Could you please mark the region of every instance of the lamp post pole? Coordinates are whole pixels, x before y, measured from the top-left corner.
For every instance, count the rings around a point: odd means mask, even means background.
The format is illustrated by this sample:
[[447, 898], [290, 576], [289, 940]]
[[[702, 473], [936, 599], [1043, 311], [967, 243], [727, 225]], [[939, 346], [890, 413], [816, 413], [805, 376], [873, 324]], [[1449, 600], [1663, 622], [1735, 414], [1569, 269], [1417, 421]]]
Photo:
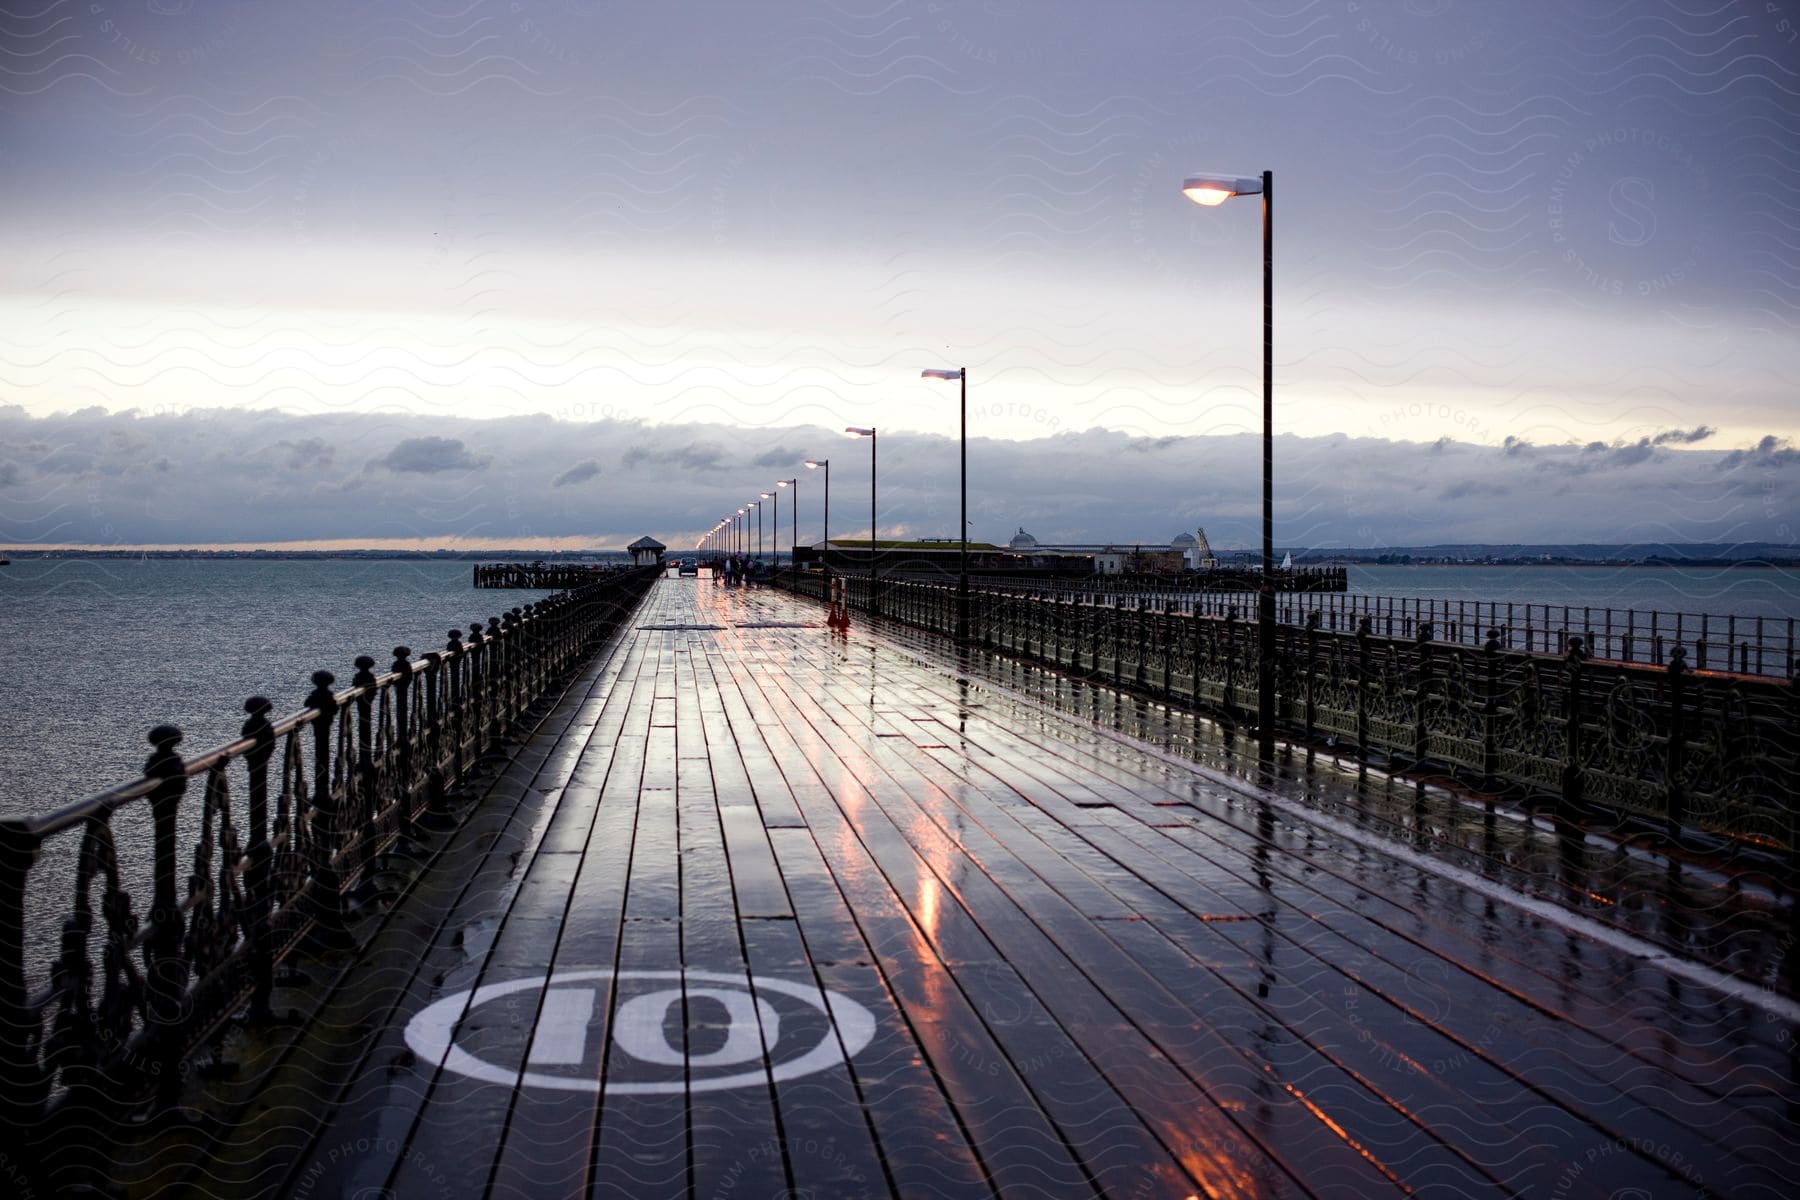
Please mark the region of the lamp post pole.
[[1275, 682], [1275, 584], [1273, 550], [1272, 446], [1273, 417], [1272, 376], [1273, 303], [1272, 298], [1272, 171], [1262, 172], [1263, 225], [1263, 441], [1262, 446], [1263, 574], [1259, 605], [1259, 758], [1266, 763], [1274, 758]]
[[829, 460], [806, 460], [805, 465], [810, 469], [824, 469], [823, 528], [819, 558], [822, 569], [829, 575], [829, 569], [824, 556], [829, 540]]
[[1272, 373], [1273, 312], [1272, 285], [1272, 171], [1263, 171], [1260, 178], [1210, 174], [1189, 177], [1183, 184], [1183, 193], [1196, 203], [1212, 207], [1238, 195], [1261, 195], [1263, 227], [1263, 393], [1262, 474], [1262, 570], [1258, 601], [1258, 727], [1259, 757], [1264, 764], [1272, 763], [1274, 752], [1275, 697], [1275, 578], [1273, 554], [1272, 446], [1273, 424]]
[[879, 615], [879, 605], [877, 589], [877, 553], [876, 534], [877, 524], [876, 515], [877, 507], [877, 431], [875, 427], [862, 428], [848, 427], [846, 433], [860, 437], [868, 437], [871, 447], [871, 480], [869, 592], [869, 610], [871, 615]]
[[967, 449], [967, 369], [960, 367], [953, 369], [935, 369], [923, 371], [921, 377], [946, 380], [954, 379], [959, 382], [960, 400], [960, 505], [958, 541], [959, 547], [959, 564], [956, 638], [958, 642], [966, 642], [968, 634], [969, 592], [968, 588]]
[[791, 518], [790, 569], [797, 569], [797, 529], [798, 497], [797, 476], [789, 479], [775, 481], [778, 490], [790, 487], [794, 489], [791, 499]]
[[771, 549], [774, 569], [779, 569], [779, 548], [778, 544], [779, 516], [779, 491], [772, 493], [767, 493], [763, 495], [772, 497], [774, 506], [773, 510], [771, 528]]

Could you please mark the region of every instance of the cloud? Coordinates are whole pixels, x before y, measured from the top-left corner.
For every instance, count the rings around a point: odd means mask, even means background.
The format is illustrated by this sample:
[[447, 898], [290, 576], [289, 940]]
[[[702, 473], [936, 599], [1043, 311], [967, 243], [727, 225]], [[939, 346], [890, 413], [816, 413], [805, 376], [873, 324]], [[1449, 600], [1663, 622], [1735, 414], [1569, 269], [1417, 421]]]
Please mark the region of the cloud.
[[725, 459], [725, 451], [719, 443], [702, 441], [674, 447], [664, 447], [642, 444], [636, 444], [626, 451], [623, 460], [626, 467], [631, 470], [641, 466], [672, 465], [691, 471], [701, 471], [720, 466]]
[[800, 461], [798, 456], [793, 452], [785, 448], [779, 448], [761, 454], [752, 460], [753, 465], [765, 467], [785, 468], [793, 465]]
[[1503, 441], [1503, 451], [1506, 455], [1514, 457], [1528, 456], [1534, 448], [1530, 442], [1516, 436], [1508, 435]]
[[1719, 470], [1731, 470], [1741, 466], [1772, 467], [1783, 466], [1800, 459], [1800, 453], [1791, 447], [1788, 441], [1775, 435], [1766, 435], [1754, 446], [1746, 450], [1733, 451], [1723, 457], [1718, 464]]
[[1503, 496], [1511, 494], [1511, 488], [1502, 484], [1465, 480], [1457, 483], [1439, 493], [1438, 498], [1439, 502], [1450, 502], [1471, 497], [1486, 496]]
[[593, 479], [601, 474], [601, 468], [596, 461], [589, 459], [575, 465], [558, 475], [552, 483], [552, 487], [559, 488], [571, 486]]
[[96, 468], [97, 460], [94, 455], [85, 451], [65, 446], [52, 448], [33, 464], [39, 472], [51, 474], [81, 475]]
[[275, 450], [283, 452], [283, 461], [289, 470], [299, 471], [329, 466], [334, 459], [334, 450], [325, 442], [316, 436], [294, 441], [281, 441], [276, 444]]
[[1709, 439], [1717, 433], [1716, 428], [1700, 424], [1691, 430], [1674, 429], [1661, 432], [1649, 439], [1652, 444], [1657, 446], [1674, 444], [1679, 445], [1693, 444]]
[[459, 470], [466, 471], [480, 469], [488, 461], [470, 454], [460, 439], [431, 436], [403, 439], [378, 462], [394, 472], [429, 474]]
[[[836, 429], [557, 420], [534, 416], [480, 420], [388, 413], [294, 414], [204, 408], [177, 415], [75, 413], [39, 419], [0, 409], [0, 543], [152, 544], [269, 543], [323, 539], [496, 539], [525, 549], [554, 538], [616, 548], [645, 533], [682, 548], [772, 482], [760, 459], [793, 445], [831, 445]], [[1445, 543], [1791, 541], [1783, 523], [1800, 509], [1800, 453], [1774, 435], [1740, 451], [1656, 448], [1653, 437], [1619, 445], [1535, 444], [1528, 449], [1459, 441], [1442, 457], [1415, 441], [1280, 434], [1274, 449], [1277, 542], [1326, 548]], [[976, 438], [969, 443], [969, 514], [974, 537], [1004, 542], [1021, 524], [1044, 542], [1158, 544], [1201, 526], [1219, 549], [1254, 547], [1260, 539], [1260, 437], [1253, 433], [1185, 436], [1177, 453], [1151, 453], [1161, 439], [1087, 429], [1026, 442]], [[880, 528], [951, 537], [958, 510], [957, 438], [898, 432], [881, 437]], [[851, 454], [832, 480], [832, 531], [867, 529], [867, 457]], [[803, 542], [821, 534], [823, 477], [803, 475], [797, 509]], [[569, 463], [570, 446], [627, 446], [620, 459], [645, 468], [628, 474], [604, 456]], [[96, 450], [78, 483], [45, 465], [73, 466], [77, 446]], [[1736, 466], [1755, 466], [1755, 477], [1722, 474]], [[784, 538], [793, 512], [783, 497]]]

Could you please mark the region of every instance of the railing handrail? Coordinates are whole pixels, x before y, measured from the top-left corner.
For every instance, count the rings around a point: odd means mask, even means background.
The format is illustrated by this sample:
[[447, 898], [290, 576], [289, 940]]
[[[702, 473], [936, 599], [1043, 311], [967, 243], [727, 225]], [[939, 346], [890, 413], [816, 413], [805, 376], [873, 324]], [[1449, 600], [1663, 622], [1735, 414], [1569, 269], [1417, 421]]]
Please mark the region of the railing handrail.
[[[1590, 642], [1590, 652], [1604, 650], [1607, 660], [1661, 666], [1667, 650], [1683, 644], [1694, 654], [1693, 670], [1710, 670], [1709, 656], [1726, 655], [1728, 674], [1764, 679], [1785, 679], [1800, 644], [1800, 618], [1588, 605], [1532, 600], [1480, 600], [1463, 597], [1421, 596], [1283, 589], [1275, 597], [1276, 620], [1283, 626], [1302, 626], [1310, 612], [1396, 623], [1408, 631], [1423, 619], [1438, 623], [1443, 641], [1479, 645], [1490, 626], [1527, 639], [1526, 651], [1535, 653], [1536, 635], [1543, 634], [1546, 652], [1559, 653], [1566, 636], [1578, 634]], [[1244, 596], [1253, 604], [1254, 588], [1191, 586], [1191, 577], [1166, 577], [1183, 581], [1159, 587], [1164, 577], [1016, 578], [971, 575], [971, 587], [991, 592], [1028, 592], [1093, 599], [1103, 596], [1168, 597], [1184, 605], [1220, 607]], [[913, 577], [905, 582], [944, 584], [942, 577]]]
[[[1555, 653], [1509, 646], [1490, 628], [1479, 641], [1439, 641], [1431, 621], [1413, 622], [1407, 636], [1387, 636], [1367, 617], [1331, 630], [1314, 621], [1280, 624], [1276, 644], [1276, 721], [1305, 740], [1325, 739], [1362, 759], [1469, 779], [1486, 792], [1512, 790], [1551, 798], [1567, 812], [1592, 803], [1672, 831], [1701, 830], [1747, 845], [1784, 850], [1800, 882], [1800, 807], [1792, 799], [1800, 774], [1800, 683], [1793, 658], [1783, 658], [1784, 676], [1721, 673], [1689, 660], [1679, 645], [1657, 664], [1593, 658], [1585, 636], [1572, 631]], [[1022, 586], [975, 590], [969, 641], [985, 650], [1035, 659], [1105, 683], [1147, 692], [1159, 699], [1248, 721], [1259, 709], [1259, 640], [1253, 607], [1220, 616], [1184, 606], [1152, 606], [1123, 592], [1114, 604], [1075, 603], [1076, 597]], [[956, 629], [957, 590], [952, 580], [884, 580], [877, 594], [865, 575], [844, 576], [844, 604], [885, 618], [950, 636]]]
[[[143, 777], [43, 814], [0, 817], [0, 824], [26, 836], [41, 838], [69, 829], [103, 810], [115, 811], [129, 801], [145, 798], [161, 780]], [[257, 739], [245, 736], [183, 760], [183, 778], [190, 778], [204, 774], [219, 762], [239, 757], [256, 744]], [[374, 697], [400, 679], [401, 672], [391, 668], [371, 682], [332, 692], [336, 710], [367, 696]], [[319, 719], [324, 713], [317, 707], [305, 707], [271, 725], [277, 739]], [[476, 644], [467, 642], [458, 652], [434, 652], [440, 656], [435, 664], [429, 654], [408, 661], [408, 677], [475, 652]]]

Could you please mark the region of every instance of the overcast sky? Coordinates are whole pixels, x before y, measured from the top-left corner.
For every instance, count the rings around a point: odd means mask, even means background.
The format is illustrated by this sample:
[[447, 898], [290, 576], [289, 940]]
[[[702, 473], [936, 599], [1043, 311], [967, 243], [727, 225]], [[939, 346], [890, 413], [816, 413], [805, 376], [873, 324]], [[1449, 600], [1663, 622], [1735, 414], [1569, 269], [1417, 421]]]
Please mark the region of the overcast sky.
[[0, 0], [0, 544], [424, 540], [618, 546], [645, 531], [680, 546], [810, 454], [834, 458], [834, 509], [867, 524], [866, 446], [836, 432], [848, 423], [882, 428], [882, 528], [948, 536], [954, 524], [956, 393], [920, 368], [969, 366], [972, 533], [1001, 540], [1022, 523], [1046, 541], [1146, 540], [1202, 525], [1222, 547], [1254, 542], [1260, 417], [1260, 211], [1249, 198], [1201, 210], [1178, 193], [1190, 171], [1275, 172], [1277, 541], [1324, 546], [1466, 541], [1793, 541], [1800, 506], [1800, 84], [1800, 11], [1768, 0], [1326, 0], [1094, 3], [1090, 0], [328, 0], [299, 4], [180, 0]]

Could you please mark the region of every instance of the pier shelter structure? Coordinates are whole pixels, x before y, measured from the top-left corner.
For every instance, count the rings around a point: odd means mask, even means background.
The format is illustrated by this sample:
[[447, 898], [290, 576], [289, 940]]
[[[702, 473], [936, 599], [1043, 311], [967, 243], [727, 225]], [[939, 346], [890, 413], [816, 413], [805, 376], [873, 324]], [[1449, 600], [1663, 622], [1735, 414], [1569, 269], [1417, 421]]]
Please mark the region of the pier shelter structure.
[[665, 545], [646, 535], [631, 543], [627, 548], [632, 557], [633, 564], [637, 566], [659, 565], [666, 550]]

